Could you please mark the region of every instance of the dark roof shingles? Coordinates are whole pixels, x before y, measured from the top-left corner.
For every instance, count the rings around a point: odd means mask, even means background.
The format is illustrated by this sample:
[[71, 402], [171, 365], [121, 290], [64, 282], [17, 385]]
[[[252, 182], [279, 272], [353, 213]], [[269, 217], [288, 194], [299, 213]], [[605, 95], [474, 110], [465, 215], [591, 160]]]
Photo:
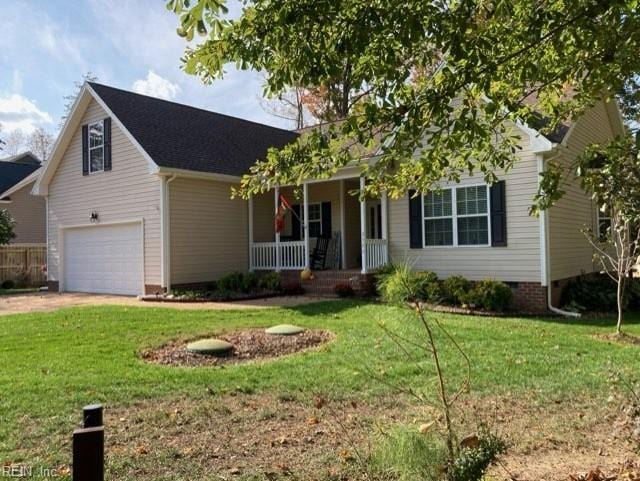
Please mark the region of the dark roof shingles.
[[32, 163], [11, 162], [5, 161], [0, 161], [0, 195], [21, 181], [39, 168], [39, 165]]
[[157, 165], [163, 167], [238, 176], [245, 174], [256, 161], [265, 159], [269, 147], [280, 148], [296, 139], [297, 133], [168, 101], [142, 95], [94, 83], [89, 84]]

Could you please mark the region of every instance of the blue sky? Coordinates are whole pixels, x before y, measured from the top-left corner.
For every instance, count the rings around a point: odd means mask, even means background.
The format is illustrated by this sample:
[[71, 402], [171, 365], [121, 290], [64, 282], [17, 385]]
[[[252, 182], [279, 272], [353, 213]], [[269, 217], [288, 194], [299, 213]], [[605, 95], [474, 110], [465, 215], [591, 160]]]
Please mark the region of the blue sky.
[[73, 92], [73, 84], [89, 71], [96, 75], [101, 83], [156, 96], [236, 116], [287, 128], [283, 121], [266, 113], [260, 106], [261, 80], [256, 72], [240, 72], [230, 67], [224, 79], [206, 87], [198, 78], [185, 74], [180, 68], [180, 59], [186, 43], [176, 35], [177, 17], [166, 9], [164, 0], [19, 0], [11, 2], [3, 2], [0, 17], [0, 118], [4, 133], [20, 127], [26, 134], [39, 125], [56, 134], [64, 105], [63, 97]]

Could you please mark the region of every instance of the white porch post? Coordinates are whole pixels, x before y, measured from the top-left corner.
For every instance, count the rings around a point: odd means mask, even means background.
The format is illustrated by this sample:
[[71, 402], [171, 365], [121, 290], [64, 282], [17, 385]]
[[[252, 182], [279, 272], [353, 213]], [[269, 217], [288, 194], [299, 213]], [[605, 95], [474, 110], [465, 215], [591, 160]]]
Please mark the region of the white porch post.
[[305, 269], [310, 269], [310, 256], [309, 233], [309, 227], [308, 220], [309, 216], [308, 195], [308, 183], [304, 181], [303, 186], [303, 222], [304, 242], [305, 264]]
[[280, 238], [280, 233], [275, 226], [275, 220], [278, 213], [280, 192], [279, 185], [276, 185], [274, 191], [274, 217], [275, 239], [275, 245], [276, 251], [275, 255], [276, 267], [276, 272], [281, 272], [281, 261]]
[[248, 203], [248, 232], [249, 254], [249, 269], [252, 273], [254, 270], [253, 247], [254, 241], [254, 231], [253, 233], [254, 225], [254, 217], [253, 196], [249, 196]]
[[360, 217], [361, 251], [361, 265], [362, 263], [361, 273], [366, 274], [367, 272], [367, 264], [366, 241], [366, 200], [364, 197], [365, 183], [365, 179], [362, 175], [360, 178]]
[[340, 198], [340, 220], [341, 254], [341, 267], [344, 271], [347, 268], [346, 263], [346, 219], [345, 217], [346, 213], [345, 200], [346, 202], [345, 189], [345, 183], [344, 179], [339, 180]]
[[386, 191], [381, 194], [381, 236], [384, 241], [384, 262], [388, 263], [389, 258], [388, 233], [387, 231], [388, 227], [388, 199]]

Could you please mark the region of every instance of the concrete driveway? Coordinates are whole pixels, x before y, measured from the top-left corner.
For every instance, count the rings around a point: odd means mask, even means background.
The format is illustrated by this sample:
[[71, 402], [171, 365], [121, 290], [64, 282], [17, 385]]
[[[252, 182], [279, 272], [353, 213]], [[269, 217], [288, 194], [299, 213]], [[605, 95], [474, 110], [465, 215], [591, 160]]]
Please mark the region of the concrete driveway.
[[114, 305], [144, 307], [156, 307], [191, 310], [202, 310], [210, 309], [214, 310], [231, 309], [258, 309], [274, 307], [287, 307], [311, 303], [326, 299], [308, 296], [282, 297], [244, 301], [229, 302], [183, 303], [151, 302], [143, 302], [134, 297], [77, 293], [58, 293], [36, 292], [21, 294], [0, 296], [0, 315], [56, 310], [61, 308], [92, 305]]

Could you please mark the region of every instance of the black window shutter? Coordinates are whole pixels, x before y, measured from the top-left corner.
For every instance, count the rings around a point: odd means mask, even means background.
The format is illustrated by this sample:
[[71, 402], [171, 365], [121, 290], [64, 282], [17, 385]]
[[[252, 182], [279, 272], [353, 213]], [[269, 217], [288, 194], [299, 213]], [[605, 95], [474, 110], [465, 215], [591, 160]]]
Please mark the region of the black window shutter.
[[89, 175], [89, 163], [88, 140], [88, 125], [83, 125], [82, 128], [82, 172], [83, 176]]
[[111, 118], [105, 118], [103, 128], [104, 126], [104, 170], [109, 172], [112, 168], [111, 141]]
[[492, 247], [507, 247], [507, 228], [506, 205], [506, 192], [505, 181], [500, 181], [490, 186], [491, 214], [491, 231]]
[[301, 213], [300, 204], [295, 204], [291, 206], [294, 214], [292, 217], [292, 240], [301, 240], [301, 222], [300, 224]]
[[411, 190], [408, 192], [409, 200], [409, 219], [410, 241], [410, 248], [423, 248], [423, 231], [422, 208], [421, 204], [422, 200], [422, 196], [413, 197], [415, 194], [415, 190]]
[[322, 237], [327, 238], [332, 238], [332, 230], [331, 207], [331, 202], [322, 202], [321, 206], [322, 224]]

